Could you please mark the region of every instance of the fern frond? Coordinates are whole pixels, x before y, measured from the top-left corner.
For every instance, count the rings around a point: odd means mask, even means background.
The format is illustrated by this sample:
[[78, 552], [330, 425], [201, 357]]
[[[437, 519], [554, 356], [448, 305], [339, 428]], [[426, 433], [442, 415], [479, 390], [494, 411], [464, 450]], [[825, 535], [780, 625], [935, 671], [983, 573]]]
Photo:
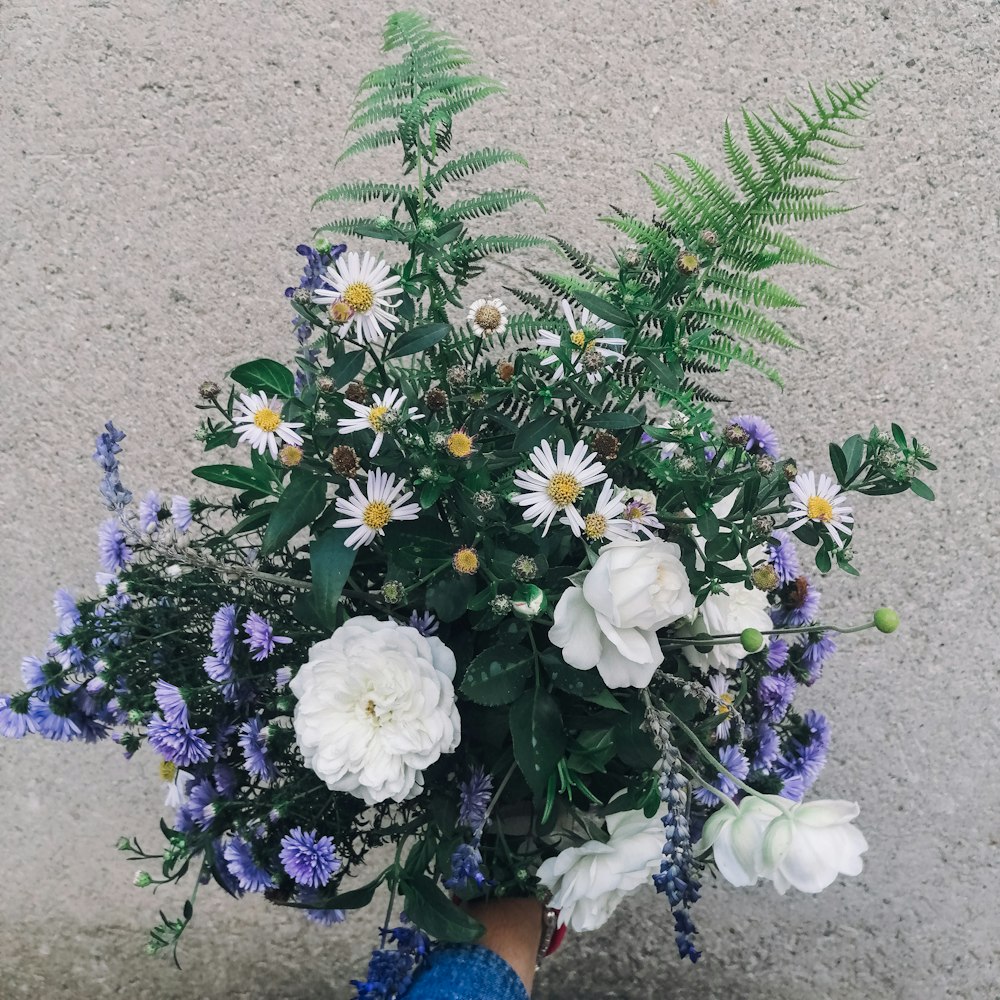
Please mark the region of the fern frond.
[[785, 387], [779, 373], [751, 349], [727, 338], [716, 338], [692, 346], [692, 350], [710, 359], [724, 372], [735, 362], [760, 372], [780, 387]]
[[522, 234], [511, 234], [509, 235], [500, 235], [480, 236], [454, 243], [449, 248], [449, 253], [471, 261], [483, 259], [489, 256], [504, 254], [549, 245], [547, 240]]
[[693, 380], [689, 379], [683, 379], [678, 391], [689, 395], [692, 400], [699, 402], [711, 404], [727, 404], [731, 402], [731, 399], [720, 396], [712, 392]]
[[[542, 317], [554, 318], [559, 314], [559, 300], [551, 298], [547, 299], [534, 292], [511, 286], [504, 286], [504, 290], [508, 292], [525, 305], [536, 310]], [[508, 320], [508, 326], [512, 320], [510, 316]]]
[[774, 283], [759, 277], [732, 273], [716, 268], [709, 272], [705, 280], [706, 287], [714, 288], [753, 303], [754, 306], [762, 308], [798, 308], [802, 305], [793, 295]]
[[499, 148], [485, 148], [464, 154], [446, 163], [425, 178], [425, 188], [431, 192], [436, 192], [447, 182], [472, 175], [503, 163], [514, 162], [527, 168], [529, 162], [517, 152]]
[[417, 189], [411, 186], [367, 181], [357, 181], [339, 185], [322, 194], [315, 200], [314, 205], [330, 201], [352, 201], [366, 203], [374, 200], [391, 201], [402, 201], [409, 198], [415, 200], [418, 196]]
[[335, 161], [335, 165], [360, 153], [389, 146], [400, 141], [400, 135], [398, 129], [385, 129], [362, 136], [344, 150]]
[[544, 209], [544, 204], [536, 195], [526, 189], [512, 188], [495, 191], [488, 191], [475, 197], [455, 202], [443, 210], [442, 219], [446, 221], [465, 220], [492, 215], [506, 210], [518, 203], [532, 201]]
[[553, 237], [553, 241], [577, 272], [589, 281], [596, 281], [604, 279], [610, 280], [613, 276], [610, 272], [596, 264], [594, 256], [580, 250], [561, 238]]
[[733, 300], [716, 299], [709, 301], [694, 301], [688, 304], [689, 311], [705, 320], [720, 331], [742, 338], [756, 340], [789, 348], [798, 346], [795, 340], [777, 323], [755, 309], [749, 308]]
[[384, 240], [388, 242], [411, 242], [416, 234], [416, 229], [412, 224], [395, 221], [386, 226], [379, 224], [377, 220], [369, 217], [354, 217], [335, 220], [318, 228], [315, 233], [333, 233]]
[[530, 268], [526, 268], [527, 273], [531, 274], [544, 288], [561, 298], [573, 296], [576, 291], [583, 291], [594, 295], [597, 291], [591, 283], [567, 276], [546, 273]]

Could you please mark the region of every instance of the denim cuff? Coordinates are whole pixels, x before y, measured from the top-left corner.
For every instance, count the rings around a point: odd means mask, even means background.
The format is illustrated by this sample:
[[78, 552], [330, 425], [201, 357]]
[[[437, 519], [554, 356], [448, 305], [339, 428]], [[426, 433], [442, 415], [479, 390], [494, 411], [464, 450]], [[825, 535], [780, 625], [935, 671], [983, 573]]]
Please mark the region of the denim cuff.
[[434, 948], [426, 958], [424, 966], [404, 996], [404, 1000], [531, 1000], [519, 976], [507, 962], [494, 952], [480, 945], [448, 945]]

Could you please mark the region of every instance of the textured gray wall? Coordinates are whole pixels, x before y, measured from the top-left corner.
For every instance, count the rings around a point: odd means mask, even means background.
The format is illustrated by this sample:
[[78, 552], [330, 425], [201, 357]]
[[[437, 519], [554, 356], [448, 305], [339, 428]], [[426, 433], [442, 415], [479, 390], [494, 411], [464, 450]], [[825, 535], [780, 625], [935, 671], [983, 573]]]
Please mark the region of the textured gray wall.
[[[847, 643], [809, 699], [832, 716], [836, 746], [818, 793], [859, 799], [871, 846], [864, 875], [811, 897], [708, 886], [697, 912], [706, 956], [696, 969], [677, 963], [662, 899], [636, 900], [598, 934], [573, 937], [542, 973], [536, 996], [548, 1000], [576, 997], [903, 998], [998, 997], [998, 876], [997, 511], [998, 231], [998, 6], [996, 2], [709, 2], [625, 4], [540, 0], [490, 4], [440, 0], [423, 8], [464, 40], [484, 69], [508, 83], [510, 92], [461, 124], [460, 142], [504, 141], [525, 152], [548, 214], [524, 210], [518, 223], [599, 247], [605, 202], [647, 207], [637, 171], [680, 148], [717, 164], [724, 116], [804, 93], [807, 82], [880, 74], [884, 80], [848, 198], [861, 208], [809, 233], [840, 269], [796, 271], [787, 280], [809, 307], [788, 320], [807, 348], [782, 360], [789, 388], [783, 395], [756, 380], [735, 379], [733, 410], [769, 413], [800, 460], [824, 463], [827, 441], [893, 418], [930, 443], [942, 467], [933, 506], [908, 497], [858, 505], [860, 582], [838, 577], [824, 585], [826, 605], [842, 619], [860, 619], [881, 602], [897, 607], [905, 624], [893, 638], [862, 636]], [[96, 470], [90, 460], [93, 434], [110, 414], [129, 432], [125, 480], [135, 488], [190, 489], [185, 471], [196, 463], [194, 387], [244, 358], [292, 353], [283, 288], [298, 266], [292, 248], [322, 220], [308, 205], [330, 183], [354, 84], [376, 62], [386, 0], [219, 2], [208, 0], [8, 0], [0, 6], [0, 287], [2, 295], [0, 577], [0, 691], [18, 684], [18, 657], [43, 646], [55, 585], [87, 586], [95, 569]], [[111, 847], [122, 832], [153, 843], [162, 791], [148, 758], [125, 763], [113, 746], [68, 748], [28, 741], [0, 743], [0, 995], [7, 997], [309, 998], [347, 996], [346, 980], [361, 970], [378, 917], [323, 931], [254, 898], [235, 905], [207, 890], [181, 972], [139, 954], [155, 900], [130, 886], [131, 869]]]

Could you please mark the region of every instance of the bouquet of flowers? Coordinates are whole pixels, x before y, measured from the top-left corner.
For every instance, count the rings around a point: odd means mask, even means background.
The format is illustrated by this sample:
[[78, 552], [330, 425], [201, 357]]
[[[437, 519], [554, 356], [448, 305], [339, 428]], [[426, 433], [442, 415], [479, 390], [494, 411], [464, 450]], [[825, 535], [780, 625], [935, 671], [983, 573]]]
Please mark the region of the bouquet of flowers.
[[[726, 127], [723, 147], [732, 182], [689, 157], [646, 178], [657, 210], [647, 218], [615, 207], [605, 219], [618, 241], [604, 264], [561, 240], [478, 231], [484, 220], [536, 197], [525, 188], [474, 189], [484, 170], [526, 161], [501, 147], [452, 152], [455, 117], [502, 88], [469, 70], [466, 53], [419, 15], [390, 17], [384, 47], [401, 58], [363, 79], [344, 159], [387, 146], [402, 151], [403, 180], [343, 182], [318, 201], [380, 204], [377, 212], [336, 219], [318, 232], [357, 242], [299, 246], [306, 268], [288, 297], [298, 349], [291, 363], [257, 358], [200, 387], [201, 441], [216, 460], [193, 471], [214, 489], [205, 497], [131, 495], [120, 474], [123, 433], [109, 422], [96, 441], [106, 507], [95, 597], [56, 596], [59, 624], [44, 655], [23, 660], [24, 691], [0, 698], [0, 734], [68, 741], [112, 739], [128, 754], [155, 760], [168, 791], [161, 851], [124, 837], [118, 846], [143, 865], [136, 885], [214, 881], [233, 897], [255, 892], [331, 925], [368, 904], [382, 884], [407, 921], [385, 927], [358, 996], [398, 996], [433, 940], [474, 941], [483, 930], [460, 903], [483, 896], [539, 896], [575, 931], [599, 928], [623, 898], [648, 882], [667, 899], [681, 956], [698, 959], [691, 912], [707, 870], [732, 883], [816, 892], [863, 867], [856, 804], [806, 798], [829, 752], [828, 720], [792, 707], [796, 687], [817, 682], [839, 633], [898, 625], [886, 607], [855, 628], [823, 624], [808, 566], [854, 573], [852, 495], [933, 494], [915, 473], [934, 468], [925, 449], [894, 424], [829, 445], [829, 472], [798, 465], [759, 415], [718, 416], [704, 378], [739, 363], [779, 382], [758, 346], [794, 344], [772, 311], [799, 303], [763, 273], [773, 266], [821, 261], [780, 226], [843, 211], [827, 201], [853, 123], [865, 116], [871, 81], [826, 88], [786, 114], [742, 115], [750, 150]], [[475, 298], [467, 290], [494, 256], [529, 249], [564, 261], [573, 274], [528, 267], [523, 281]], [[150, 934], [149, 951], [175, 950], [193, 915], [194, 891], [179, 917], [164, 916]], [[395, 848], [387, 867], [365, 863], [380, 844]]]

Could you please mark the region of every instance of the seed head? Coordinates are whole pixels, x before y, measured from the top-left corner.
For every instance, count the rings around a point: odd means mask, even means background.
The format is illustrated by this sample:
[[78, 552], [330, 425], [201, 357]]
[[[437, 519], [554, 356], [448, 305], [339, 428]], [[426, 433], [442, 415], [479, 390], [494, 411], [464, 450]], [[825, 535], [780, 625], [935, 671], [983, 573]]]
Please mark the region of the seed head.
[[467, 383], [469, 375], [469, 370], [466, 366], [457, 365], [448, 369], [447, 374], [447, 381], [454, 386], [462, 386]]
[[281, 464], [287, 468], [293, 468], [297, 466], [301, 463], [303, 456], [303, 448], [294, 445], [286, 444], [279, 451], [278, 457]]
[[795, 479], [798, 474], [798, 468], [794, 461], [787, 461], [782, 467], [782, 471], [785, 477], [789, 482]]
[[766, 592], [771, 591], [777, 588], [780, 582], [777, 572], [771, 564], [764, 564], [754, 569], [752, 576], [753, 585], [758, 589]]
[[776, 523], [774, 517], [767, 515], [763, 515], [754, 519], [753, 524], [755, 531], [763, 535], [770, 535], [774, 528]]
[[433, 411], [439, 411], [443, 410], [448, 406], [449, 398], [446, 392], [441, 387], [433, 387], [426, 392], [424, 399], [425, 404], [428, 410]]
[[591, 449], [600, 457], [606, 460], [612, 460], [617, 457], [620, 445], [618, 438], [614, 435], [604, 430], [599, 430], [591, 437], [590, 442]]
[[489, 491], [482, 490], [476, 492], [473, 496], [473, 503], [482, 511], [487, 512], [493, 510], [496, 505], [496, 497]]
[[496, 374], [498, 379], [505, 384], [510, 382], [513, 378], [515, 373], [515, 365], [511, 362], [506, 360], [498, 363], [496, 367]]
[[361, 383], [353, 380], [344, 391], [345, 398], [360, 405], [366, 405], [369, 401], [369, 396], [367, 388]]
[[639, 265], [641, 258], [637, 249], [633, 248], [627, 248], [622, 255], [622, 260], [625, 265], [631, 268], [635, 268]]
[[694, 471], [696, 467], [695, 461], [689, 456], [684, 455], [676, 459], [675, 464], [678, 470], [684, 474], [688, 474]]
[[406, 596], [406, 588], [401, 582], [394, 580], [389, 580], [384, 583], [381, 589], [381, 593], [383, 598], [388, 605], [396, 605], [402, 602]]
[[336, 387], [335, 381], [327, 376], [322, 376], [316, 379], [316, 386], [319, 392], [324, 393], [332, 393]]
[[329, 459], [336, 472], [348, 478], [354, 478], [360, 470], [359, 458], [355, 450], [347, 445], [340, 445], [333, 448]]
[[509, 614], [512, 609], [512, 602], [510, 598], [502, 594], [494, 597], [490, 603], [490, 608], [493, 613], [497, 615], [502, 616]]
[[528, 581], [534, 578], [538, 573], [538, 567], [536, 562], [532, 557], [522, 555], [516, 558], [512, 566], [512, 571], [515, 578], [522, 581]]
[[201, 383], [198, 390], [199, 395], [206, 400], [213, 400], [218, 397], [222, 390], [218, 383], [210, 380], [206, 380]]

